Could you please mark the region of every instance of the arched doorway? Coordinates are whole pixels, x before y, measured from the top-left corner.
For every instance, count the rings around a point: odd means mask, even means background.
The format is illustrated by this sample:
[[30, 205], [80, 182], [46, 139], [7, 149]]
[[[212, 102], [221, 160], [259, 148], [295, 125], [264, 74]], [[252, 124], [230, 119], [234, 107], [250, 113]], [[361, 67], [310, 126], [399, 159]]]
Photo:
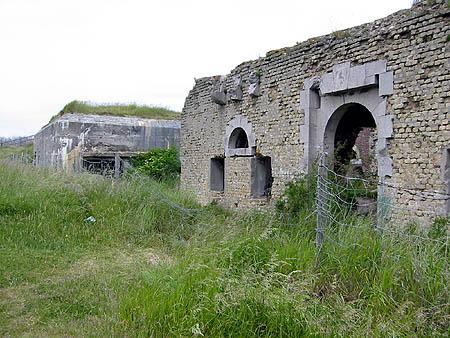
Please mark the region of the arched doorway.
[[328, 164], [338, 173], [342, 175], [369, 178], [376, 176], [377, 172], [377, 168], [375, 146], [377, 139], [377, 126], [374, 118], [372, 114], [364, 105], [357, 103], [348, 103], [339, 107], [331, 116], [326, 125], [324, 139], [324, 149], [328, 156]]

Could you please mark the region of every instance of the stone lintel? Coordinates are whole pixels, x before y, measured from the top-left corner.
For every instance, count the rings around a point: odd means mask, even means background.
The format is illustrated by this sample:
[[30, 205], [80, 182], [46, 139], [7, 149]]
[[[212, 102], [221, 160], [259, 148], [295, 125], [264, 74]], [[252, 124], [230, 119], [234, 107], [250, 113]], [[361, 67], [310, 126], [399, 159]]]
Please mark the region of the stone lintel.
[[345, 62], [334, 66], [331, 73], [324, 74], [320, 79], [320, 90], [322, 95], [331, 94], [336, 94], [344, 92], [348, 90], [374, 86], [377, 85], [377, 76], [384, 73], [383, 78], [383, 93], [389, 93], [384, 95], [391, 95], [393, 88], [389, 87], [389, 80], [392, 78], [391, 85], [393, 81], [393, 75], [386, 73], [386, 60], [381, 60], [363, 64], [361, 65], [351, 66], [350, 62]]

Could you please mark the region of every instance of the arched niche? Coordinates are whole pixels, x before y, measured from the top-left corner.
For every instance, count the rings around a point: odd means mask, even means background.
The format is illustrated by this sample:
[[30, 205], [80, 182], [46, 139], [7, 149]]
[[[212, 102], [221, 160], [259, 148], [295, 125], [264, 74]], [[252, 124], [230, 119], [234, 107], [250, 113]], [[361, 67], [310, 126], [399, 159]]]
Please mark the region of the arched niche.
[[239, 115], [234, 118], [227, 124], [224, 141], [225, 156], [229, 157], [236, 156], [251, 156], [255, 155], [256, 151], [256, 138], [252, 130], [252, 124], [248, 122], [247, 118], [241, 115]]
[[238, 149], [247, 148], [249, 147], [247, 134], [246, 133], [244, 129], [240, 127], [236, 127], [232, 132], [229, 138], [228, 148], [231, 149]]

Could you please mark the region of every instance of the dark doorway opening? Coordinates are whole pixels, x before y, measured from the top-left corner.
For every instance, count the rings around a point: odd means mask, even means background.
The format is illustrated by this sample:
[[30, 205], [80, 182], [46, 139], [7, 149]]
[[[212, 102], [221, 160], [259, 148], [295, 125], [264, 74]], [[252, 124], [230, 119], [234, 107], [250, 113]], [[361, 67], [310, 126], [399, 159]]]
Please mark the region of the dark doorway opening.
[[126, 159], [120, 157], [110, 156], [84, 156], [82, 159], [82, 168], [87, 171], [94, 174], [99, 174], [104, 176], [108, 176], [115, 177], [122, 175], [126, 168], [127, 164]]
[[376, 176], [377, 166], [375, 158], [376, 128], [376, 124], [369, 110], [360, 104], [351, 104], [346, 106], [343, 115], [338, 123], [334, 139], [334, 170], [341, 175], [363, 177], [367, 178]]
[[271, 162], [271, 158], [266, 156], [267, 157], [256, 157], [252, 158], [251, 165], [251, 197], [256, 198], [263, 197], [267, 197], [271, 195], [272, 184], [273, 182]]
[[222, 157], [218, 157], [214, 158], [211, 158], [210, 165], [210, 190], [214, 191], [223, 192], [224, 190], [224, 177], [225, 159]]

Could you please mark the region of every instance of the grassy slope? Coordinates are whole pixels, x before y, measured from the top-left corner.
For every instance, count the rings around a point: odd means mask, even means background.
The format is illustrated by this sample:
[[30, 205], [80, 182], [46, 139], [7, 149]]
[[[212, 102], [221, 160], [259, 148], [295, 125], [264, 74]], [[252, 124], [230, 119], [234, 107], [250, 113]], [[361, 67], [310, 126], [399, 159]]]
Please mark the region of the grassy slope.
[[[0, 296], [0, 336], [126, 336], [130, 337], [167, 336], [286, 336], [444, 336], [448, 333], [450, 302], [447, 283], [449, 279], [448, 253], [443, 246], [432, 241], [414, 242], [405, 237], [382, 236], [366, 228], [346, 229], [328, 234], [321, 258], [317, 262], [312, 220], [290, 219], [270, 213], [234, 214], [213, 206], [201, 208], [190, 198], [173, 187], [156, 183], [144, 178], [125, 180], [119, 183], [87, 175], [68, 176], [40, 169], [0, 164]], [[89, 216], [95, 216], [95, 224], [84, 221]]]
[[51, 120], [55, 119], [57, 117], [67, 113], [95, 114], [98, 115], [127, 116], [134, 116], [153, 119], [177, 119], [181, 116], [179, 113], [163, 107], [139, 105], [135, 104], [97, 104], [81, 101], [72, 101], [66, 105], [58, 115], [54, 116]]

